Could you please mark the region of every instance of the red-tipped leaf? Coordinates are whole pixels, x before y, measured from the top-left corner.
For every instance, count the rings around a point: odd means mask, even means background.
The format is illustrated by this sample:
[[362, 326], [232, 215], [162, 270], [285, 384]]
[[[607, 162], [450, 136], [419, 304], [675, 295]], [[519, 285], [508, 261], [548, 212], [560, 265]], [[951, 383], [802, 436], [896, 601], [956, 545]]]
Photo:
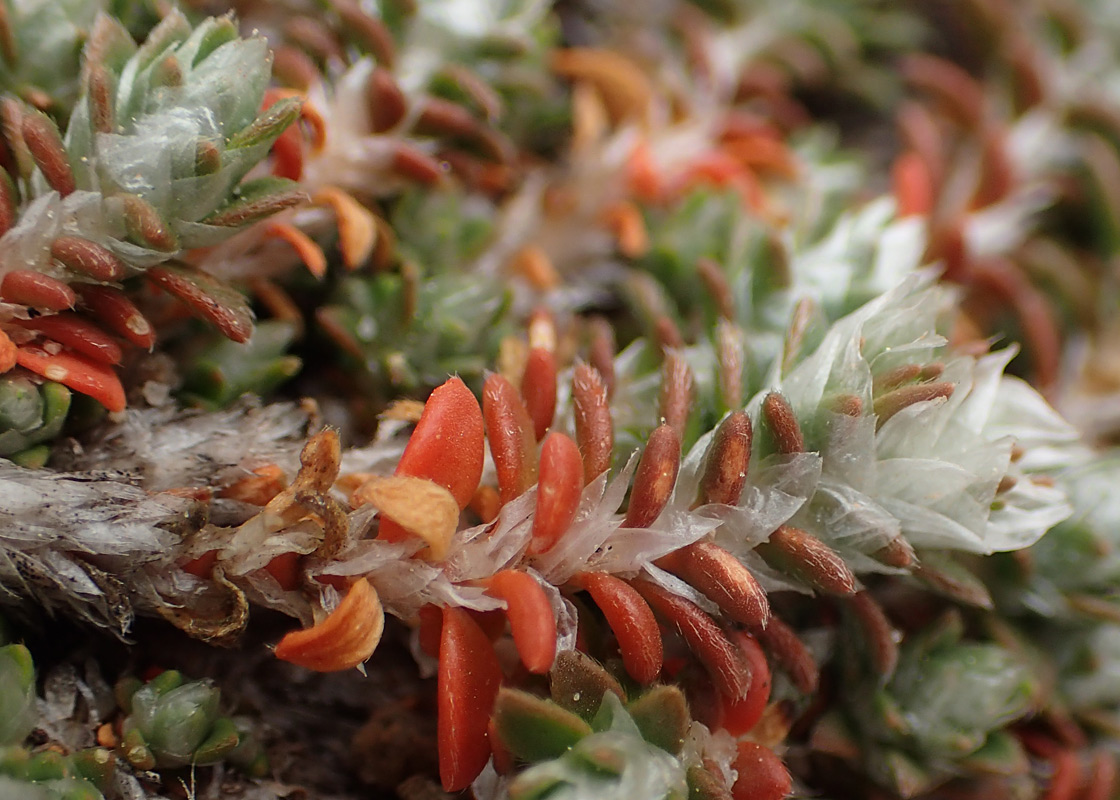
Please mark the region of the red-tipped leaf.
[[583, 469], [578, 447], [569, 437], [561, 433], [553, 432], [546, 437], [541, 450], [538, 490], [529, 554], [537, 554], [549, 550], [556, 544], [571, 525], [578, 509], [583, 483]]
[[501, 667], [488, 637], [464, 609], [447, 607], [443, 611], [437, 682], [438, 706], [437, 722], [439, 771], [443, 789], [450, 792], [465, 790], [483, 770], [491, 754], [488, 731], [490, 715], [502, 681]]
[[[459, 377], [452, 377], [432, 392], [395, 470], [395, 475], [425, 478], [448, 490], [461, 510], [469, 504], [479, 486], [484, 462], [484, 438], [482, 413], [477, 399]], [[379, 526], [379, 538], [391, 541], [402, 541], [409, 535], [399, 524], [384, 517]]]
[[506, 614], [509, 619], [512, 636], [522, 662], [529, 671], [536, 674], [546, 674], [551, 667], [556, 655], [556, 626], [555, 617], [547, 595], [539, 582], [527, 573], [517, 570], [504, 570], [494, 575], [486, 585], [489, 594], [507, 602]]
[[606, 573], [584, 573], [579, 578], [579, 583], [590, 593], [593, 600], [603, 613], [607, 622], [618, 641], [624, 667], [632, 678], [642, 684], [652, 683], [660, 673], [663, 661], [663, 644], [660, 630], [655, 616], [649, 605], [634, 588], [622, 580]]

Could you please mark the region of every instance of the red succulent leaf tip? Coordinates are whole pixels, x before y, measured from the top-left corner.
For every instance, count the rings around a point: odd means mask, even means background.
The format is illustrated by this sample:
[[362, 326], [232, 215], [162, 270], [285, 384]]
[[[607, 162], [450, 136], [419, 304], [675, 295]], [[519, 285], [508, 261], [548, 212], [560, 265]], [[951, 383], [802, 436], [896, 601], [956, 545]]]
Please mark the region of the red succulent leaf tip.
[[732, 797], [736, 800], [781, 800], [789, 796], [792, 791], [792, 780], [788, 770], [780, 758], [768, 748], [750, 741], [743, 741], [738, 744], [737, 756], [733, 764], [738, 776], [732, 788]]
[[123, 356], [122, 350], [116, 341], [94, 324], [77, 314], [65, 312], [57, 314], [46, 315], [27, 320], [13, 320], [12, 322], [26, 329], [35, 331], [95, 361], [112, 365], [119, 364]]
[[589, 592], [593, 600], [603, 613], [608, 625], [617, 639], [624, 667], [630, 676], [643, 685], [652, 683], [661, 672], [663, 660], [663, 644], [660, 629], [653, 611], [637, 590], [621, 579], [605, 573], [583, 573], [576, 578], [576, 583]]
[[0, 375], [10, 370], [16, 365], [17, 359], [17, 347], [7, 333], [0, 329]]
[[714, 432], [705, 461], [704, 470], [700, 481], [696, 506], [714, 503], [733, 505], [737, 503], [745, 485], [752, 451], [752, 426], [749, 416], [743, 411], [735, 411], [728, 415]]
[[719, 606], [722, 612], [735, 621], [754, 627], [765, 626], [770, 616], [769, 602], [765, 592], [749, 570], [728, 551], [710, 542], [696, 542], [658, 560], [657, 565], [672, 572], [696, 588]]
[[0, 375], [8, 371], [16, 365], [16, 343], [11, 341], [11, 337], [0, 327]]
[[819, 683], [819, 668], [812, 654], [789, 625], [776, 616], [771, 616], [765, 628], [755, 628], [752, 632], [765, 646], [766, 650], [789, 676], [796, 688], [804, 694], [811, 694], [817, 691]]
[[151, 349], [155, 343], [155, 330], [135, 305], [122, 291], [113, 287], [88, 285], [82, 285], [78, 289], [83, 305], [111, 331], [122, 337], [134, 345], [146, 349]]
[[716, 262], [709, 258], [702, 258], [697, 261], [696, 271], [715, 306], [718, 314], [724, 320], [732, 321], [736, 318], [734, 294], [723, 270]]
[[557, 362], [553, 352], [543, 347], [532, 347], [529, 352], [521, 384], [521, 393], [533, 424], [534, 435], [537, 441], [543, 439], [554, 419], [557, 399]]
[[909, 569], [915, 565], [916, 557], [913, 548], [902, 535], [898, 535], [873, 554], [872, 557], [884, 564], [902, 569]]
[[294, 125], [285, 129], [276, 139], [271, 147], [272, 165], [272, 174], [284, 178], [294, 181], [299, 181], [302, 175], [304, 158], [303, 151], [303, 139], [300, 129]]
[[129, 194], [119, 195], [123, 214], [130, 239], [141, 246], [167, 253], [173, 253], [179, 249], [178, 239], [156, 208], [140, 196]]
[[541, 449], [538, 490], [529, 551], [531, 555], [542, 553], [552, 548], [572, 524], [578, 510], [583, 484], [583, 469], [578, 447], [569, 437], [562, 433], [552, 432], [546, 437]]
[[548, 597], [540, 583], [527, 573], [516, 570], [504, 570], [494, 575], [487, 583], [488, 594], [503, 600], [507, 603], [506, 614], [509, 620], [512, 636], [522, 662], [530, 673], [545, 674], [551, 669], [556, 653], [556, 620]]
[[662, 369], [662, 381], [659, 405], [661, 421], [671, 426], [676, 432], [679, 440], [684, 441], [685, 431], [692, 406], [694, 390], [692, 370], [676, 350], [668, 350]]
[[584, 485], [589, 484], [610, 467], [614, 444], [614, 435], [607, 388], [598, 370], [586, 363], [578, 363], [574, 369], [572, 383], [572, 396], [576, 438], [583, 461]]
[[433, 185], [439, 182], [444, 173], [444, 168], [441, 162], [416, 147], [402, 143], [397, 145], [393, 153], [392, 162], [393, 171], [402, 176], [426, 185]]
[[355, 668], [369, 659], [380, 640], [384, 625], [384, 612], [377, 593], [365, 578], [361, 578], [352, 585], [336, 608], [323, 620], [310, 628], [289, 632], [277, 645], [273, 654], [279, 659], [319, 672], [334, 672]]
[[[484, 463], [484, 428], [482, 412], [477, 399], [461, 379], [454, 375], [433, 391], [424, 405], [424, 409], [396, 467], [395, 475], [425, 478], [448, 490], [461, 510], [469, 504], [479, 486]], [[398, 524], [384, 517], [379, 526], [379, 538], [391, 541], [402, 541], [410, 535]]]
[[679, 471], [681, 455], [681, 443], [676, 430], [668, 424], [662, 424], [651, 433], [638, 465], [623, 526], [629, 528], [643, 528], [651, 526], [661, 514], [671, 497]]
[[476, 134], [480, 127], [478, 122], [468, 110], [457, 103], [437, 97], [429, 97], [424, 100], [418, 115], [415, 120], [413, 130], [417, 133], [436, 136], [445, 135], [456, 137], [470, 137]]
[[634, 203], [627, 201], [620, 201], [605, 209], [602, 215], [602, 223], [613, 235], [617, 242], [619, 252], [629, 258], [640, 258], [649, 250], [649, 233], [640, 209]]
[[893, 674], [898, 661], [898, 649], [896, 632], [879, 603], [865, 590], [848, 597], [847, 602], [866, 638], [867, 652], [876, 671], [883, 677], [888, 677]]
[[176, 265], [164, 264], [147, 270], [146, 276], [157, 285], [184, 303], [196, 316], [213, 324], [224, 336], [238, 343], [248, 342], [253, 330], [253, 317], [246, 298], [239, 292], [203, 271]]
[[327, 258], [321, 247], [310, 237], [301, 230], [290, 224], [278, 222], [265, 223], [262, 229], [264, 235], [284, 241], [291, 246], [307, 269], [315, 278], [322, 278], [327, 272]]
[[57, 279], [33, 270], [14, 270], [5, 274], [0, 282], [0, 296], [4, 301], [50, 311], [62, 311], [72, 308], [78, 300], [73, 288]]
[[660, 350], [664, 354], [683, 349], [685, 345], [684, 338], [676, 322], [665, 314], [658, 316], [654, 323], [654, 338]]
[[534, 436], [533, 423], [516, 389], [503, 377], [495, 373], [488, 376], [484, 384], [482, 408], [487, 436], [498, 479], [499, 494], [504, 505], [529, 489], [537, 480], [536, 440]]
[[722, 727], [734, 736], [740, 736], [749, 732], [760, 720], [768, 703], [772, 684], [772, 677], [765, 654], [757, 639], [742, 630], [729, 633], [730, 640], [739, 648], [749, 665], [752, 678], [750, 689], [744, 697], [738, 700], [720, 698], [723, 705]]
[[647, 602], [656, 614], [674, 629], [701, 663], [708, 671], [721, 694], [726, 698], [737, 701], [747, 696], [752, 681], [750, 666], [739, 649], [730, 642], [722, 630], [703, 609], [691, 602], [646, 579], [632, 580], [632, 585]]
[[371, 127], [374, 133], [385, 133], [397, 125], [405, 116], [408, 110], [408, 101], [392, 74], [389, 70], [379, 67], [372, 71], [366, 87], [366, 94], [370, 116]]
[[112, 412], [122, 411], [126, 404], [124, 389], [116, 373], [104, 363], [93, 361], [82, 355], [65, 351], [53, 354], [37, 346], [29, 345], [18, 348], [16, 358], [19, 365], [43, 377], [64, 385], [78, 392], [92, 397]]
[[626, 175], [629, 192], [637, 198], [649, 202], [657, 202], [661, 197], [664, 190], [664, 182], [648, 141], [642, 139], [635, 146], [628, 157]]
[[922, 364], [904, 364], [873, 376], [872, 393], [877, 396], [917, 380], [922, 374]]
[[906, 385], [875, 398], [874, 403], [874, 410], [877, 417], [877, 429], [884, 424], [896, 414], [908, 407], [917, 403], [946, 398], [950, 397], [955, 389], [955, 385], [947, 381]]
[[802, 432], [794, 411], [786, 398], [778, 392], [771, 392], [765, 398], [762, 405], [762, 415], [774, 440], [777, 451], [782, 454], [805, 452], [805, 444]]
[[782, 569], [789, 570], [817, 590], [840, 596], [849, 596], [855, 593], [857, 585], [856, 578], [841, 556], [829, 546], [808, 532], [784, 524], [772, 533], [768, 541], [756, 548], [756, 552]]
[[614, 331], [609, 322], [602, 318], [595, 318], [589, 323], [590, 331], [590, 337], [588, 357], [590, 363], [598, 372], [606, 388], [608, 399], [613, 396], [616, 382], [616, 376], [614, 366], [614, 360], [616, 353], [616, 345]]
[[437, 682], [438, 714], [437, 718], [439, 770], [443, 789], [450, 792], [466, 789], [482, 771], [491, 755], [488, 729], [491, 713], [502, 679], [501, 668], [489, 638], [464, 609], [447, 607], [443, 609]]
[[926, 163], [918, 153], [908, 151], [901, 154], [894, 163], [891, 170], [892, 189], [897, 205], [897, 213], [900, 218], [915, 216], [927, 216], [932, 212], [935, 198], [933, 180]]
[[22, 137], [35, 162], [49, 185], [63, 197], [73, 192], [76, 186], [68, 155], [57, 126], [46, 114], [36, 110], [27, 109], [22, 119]]
[[126, 275], [126, 268], [117, 256], [103, 246], [81, 237], [64, 235], [57, 238], [51, 243], [51, 256], [69, 269], [100, 281], [118, 281]]

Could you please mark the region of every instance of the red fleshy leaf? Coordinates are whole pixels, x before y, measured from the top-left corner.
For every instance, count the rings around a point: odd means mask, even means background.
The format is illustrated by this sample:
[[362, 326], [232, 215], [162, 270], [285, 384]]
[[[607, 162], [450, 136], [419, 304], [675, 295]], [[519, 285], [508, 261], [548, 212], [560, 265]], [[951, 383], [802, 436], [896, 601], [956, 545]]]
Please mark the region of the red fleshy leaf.
[[150, 268], [145, 274], [156, 284], [185, 303], [195, 315], [210, 322], [224, 335], [236, 342], [243, 343], [249, 340], [253, 329], [253, 317], [247, 300], [243, 295], [207, 273], [180, 265], [165, 264]]
[[443, 788], [448, 792], [466, 789], [481, 772], [490, 758], [491, 750], [488, 733], [490, 716], [502, 679], [501, 669], [492, 645], [484, 632], [464, 609], [447, 607], [443, 609], [443, 620], [439, 653], [439, 665], [437, 682], [439, 771]]
[[17, 363], [27, 369], [50, 380], [60, 383], [80, 393], [93, 397], [110, 411], [116, 412], [125, 409], [126, 402], [124, 390], [116, 373], [104, 364], [90, 360], [83, 356], [65, 351], [54, 355], [36, 346], [23, 346], [17, 350]]

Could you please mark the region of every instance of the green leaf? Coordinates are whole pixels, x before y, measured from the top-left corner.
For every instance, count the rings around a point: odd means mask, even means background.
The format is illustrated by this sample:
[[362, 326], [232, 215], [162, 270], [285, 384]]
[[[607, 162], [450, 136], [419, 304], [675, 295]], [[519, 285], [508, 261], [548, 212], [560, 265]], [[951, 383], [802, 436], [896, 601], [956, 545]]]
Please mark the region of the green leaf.
[[26, 776], [28, 780], [35, 782], [55, 780], [65, 778], [67, 770], [67, 759], [60, 753], [53, 750], [44, 750], [33, 755], [26, 766]]
[[288, 97], [278, 101], [263, 112], [249, 125], [233, 134], [229, 139], [227, 145], [229, 149], [234, 149], [272, 143], [288, 127], [299, 118], [303, 101], [296, 97]]
[[701, 765], [692, 765], [687, 772], [687, 777], [689, 789], [689, 800], [732, 800], [732, 795], [722, 780]]
[[219, 691], [207, 681], [191, 681], [174, 687], [171, 678], [161, 685], [153, 685], [168, 673], [163, 673], [152, 682], [137, 691], [132, 698], [133, 713], [126, 721], [125, 726], [142, 734], [143, 742], [155, 757], [159, 766], [182, 766], [193, 762], [197, 751], [211, 736], [218, 717]]
[[1018, 739], [1010, 733], [1003, 731], [994, 731], [989, 735], [981, 748], [962, 760], [962, 765], [971, 770], [987, 774], [1006, 776], [1026, 774], [1030, 769], [1030, 761]]
[[225, 717], [220, 717], [215, 721], [208, 737], [195, 750], [193, 762], [202, 765], [217, 763], [227, 756], [238, 746], [240, 739], [238, 730], [232, 719]]
[[0, 744], [17, 744], [23, 741], [34, 728], [38, 720], [38, 714], [35, 705], [35, 670], [31, 654], [23, 644], [12, 644], [0, 648]]
[[111, 751], [103, 747], [94, 747], [78, 751], [71, 756], [74, 769], [79, 775], [92, 783], [102, 792], [110, 791], [115, 782], [116, 766], [116, 757]]
[[670, 685], [660, 685], [653, 687], [627, 706], [627, 710], [646, 740], [672, 754], [678, 754], [682, 749], [692, 721], [684, 695], [680, 688]]
[[519, 758], [531, 763], [557, 757], [565, 752], [583, 737], [592, 733], [591, 727], [580, 717], [552, 702], [519, 690], [503, 688], [499, 693], [495, 706], [493, 719], [500, 739], [509, 751]]
[[295, 323], [276, 320], [269, 320], [255, 326], [250, 340], [244, 344], [221, 338], [201, 354], [188, 359], [182, 369], [185, 374], [183, 392], [186, 401], [212, 409], [226, 407], [244, 394], [249, 393], [265, 396], [298, 373], [302, 362], [299, 358], [286, 353], [297, 333]]

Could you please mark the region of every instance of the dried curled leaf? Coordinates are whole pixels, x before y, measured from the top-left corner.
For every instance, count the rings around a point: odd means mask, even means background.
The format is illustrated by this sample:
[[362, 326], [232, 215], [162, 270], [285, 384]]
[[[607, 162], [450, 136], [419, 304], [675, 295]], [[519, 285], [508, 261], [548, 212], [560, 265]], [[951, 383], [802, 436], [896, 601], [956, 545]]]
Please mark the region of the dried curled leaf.
[[433, 560], [442, 560], [446, 555], [459, 518], [459, 506], [448, 490], [430, 480], [409, 476], [391, 476], [387, 477], [376, 477], [366, 482], [353, 493], [352, 502], [372, 504], [405, 529], [427, 543], [429, 557]]
[[310, 628], [289, 633], [281, 640], [274, 651], [277, 658], [320, 672], [340, 671], [356, 667], [364, 662], [371, 656], [381, 637], [384, 625], [384, 612], [377, 593], [364, 577], [354, 584], [338, 607], [322, 622]]
[[312, 202], [330, 207], [336, 216], [339, 235], [339, 247], [345, 266], [349, 269], [354, 269], [362, 265], [370, 258], [377, 242], [378, 230], [374, 215], [350, 195], [335, 187], [323, 187], [312, 198]]
[[552, 54], [551, 67], [558, 74], [577, 81], [586, 81], [596, 88], [614, 122], [643, 117], [652, 100], [652, 88], [643, 69], [624, 55], [608, 50], [591, 48], [570, 48], [556, 51]]

